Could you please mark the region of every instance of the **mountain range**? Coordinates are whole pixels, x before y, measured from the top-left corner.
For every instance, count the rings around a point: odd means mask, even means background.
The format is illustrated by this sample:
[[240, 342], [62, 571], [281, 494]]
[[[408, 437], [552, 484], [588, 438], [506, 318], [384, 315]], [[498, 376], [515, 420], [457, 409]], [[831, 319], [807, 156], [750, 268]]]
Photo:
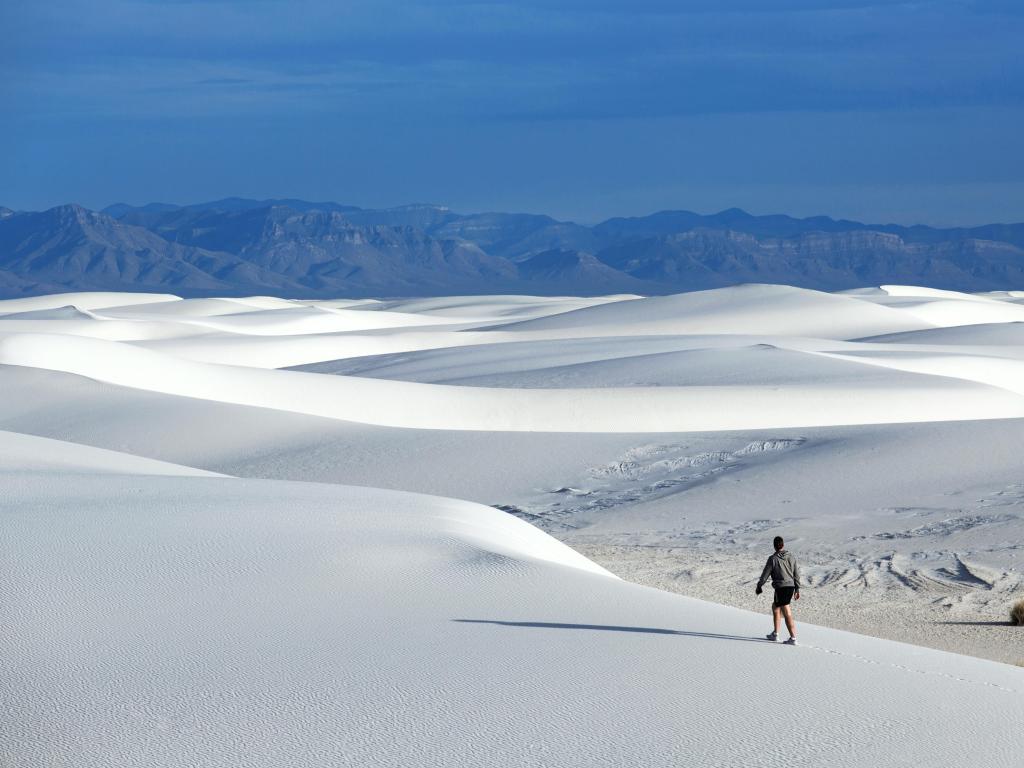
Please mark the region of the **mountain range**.
[[1024, 288], [1024, 223], [945, 229], [923, 226], [873, 225], [825, 217], [755, 216], [735, 208], [708, 216], [686, 211], [665, 211], [642, 217], [611, 219], [590, 227], [541, 215], [498, 213], [460, 214], [440, 205], [412, 205], [386, 209], [367, 209], [330, 202], [317, 203], [291, 199], [257, 200], [231, 198], [195, 205], [114, 205], [97, 212], [70, 203], [37, 213], [0, 208], [0, 297], [83, 290], [169, 291], [184, 296], [274, 294], [295, 297], [394, 296], [500, 293], [560, 294], [671, 293], [749, 282], [774, 282], [829, 291], [892, 282], [969, 291]]

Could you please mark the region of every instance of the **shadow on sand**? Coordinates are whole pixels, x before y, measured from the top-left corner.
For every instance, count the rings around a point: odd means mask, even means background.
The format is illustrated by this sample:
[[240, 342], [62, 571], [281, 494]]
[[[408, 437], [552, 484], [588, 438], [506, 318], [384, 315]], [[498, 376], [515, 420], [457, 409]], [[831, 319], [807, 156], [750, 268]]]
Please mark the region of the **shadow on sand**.
[[454, 622], [465, 623], [488, 624], [513, 627], [607, 631], [670, 635], [751, 642], [768, 642], [763, 638], [678, 630], [661, 628], [606, 625], [542, 622], [521, 622], [473, 619], [453, 619]]

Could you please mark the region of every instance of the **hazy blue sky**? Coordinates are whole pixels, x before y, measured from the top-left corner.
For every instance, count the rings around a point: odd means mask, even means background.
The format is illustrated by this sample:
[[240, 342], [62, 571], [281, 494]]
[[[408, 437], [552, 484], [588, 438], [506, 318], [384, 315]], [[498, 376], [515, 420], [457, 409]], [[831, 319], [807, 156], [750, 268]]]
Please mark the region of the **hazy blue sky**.
[[216, 2], [181, 0], [0, 1], [0, 205], [36, 209], [72, 200], [96, 208], [113, 202], [194, 201], [227, 196], [325, 198], [369, 207], [433, 201], [468, 211], [493, 209], [535, 211], [586, 221], [676, 207], [708, 212], [735, 205], [758, 213], [827, 214], [879, 221], [963, 224], [1024, 218], [1024, 0], [943, 0], [916, 2], [837, 0], [527, 0], [477, 3], [454, 0], [223, 0]]

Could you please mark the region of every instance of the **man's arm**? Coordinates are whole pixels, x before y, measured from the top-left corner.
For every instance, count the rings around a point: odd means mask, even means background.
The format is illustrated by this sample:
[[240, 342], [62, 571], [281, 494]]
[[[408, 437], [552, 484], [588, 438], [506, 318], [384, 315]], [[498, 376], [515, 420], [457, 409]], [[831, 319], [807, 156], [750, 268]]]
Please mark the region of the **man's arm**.
[[763, 586], [771, 574], [772, 568], [772, 558], [769, 557], [764, 568], [755, 590], [756, 594], [760, 594]]
[[801, 587], [801, 580], [800, 569], [798, 563], [794, 559], [793, 566], [793, 575], [795, 590], [795, 595], [798, 599]]

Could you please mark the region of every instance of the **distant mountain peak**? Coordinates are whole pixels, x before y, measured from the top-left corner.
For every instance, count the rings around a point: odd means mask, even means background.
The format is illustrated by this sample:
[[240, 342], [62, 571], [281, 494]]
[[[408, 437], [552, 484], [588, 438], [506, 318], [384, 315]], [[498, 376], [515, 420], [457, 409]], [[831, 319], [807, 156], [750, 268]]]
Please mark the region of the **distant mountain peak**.
[[97, 222], [103, 220], [114, 221], [105, 214], [88, 209], [78, 203], [69, 203], [53, 207], [45, 211], [41, 215], [56, 222], [76, 223], [80, 225]]
[[47, 212], [58, 214], [67, 213], [73, 213], [76, 215], [99, 213], [90, 210], [77, 203], [66, 203], [49, 208]]

